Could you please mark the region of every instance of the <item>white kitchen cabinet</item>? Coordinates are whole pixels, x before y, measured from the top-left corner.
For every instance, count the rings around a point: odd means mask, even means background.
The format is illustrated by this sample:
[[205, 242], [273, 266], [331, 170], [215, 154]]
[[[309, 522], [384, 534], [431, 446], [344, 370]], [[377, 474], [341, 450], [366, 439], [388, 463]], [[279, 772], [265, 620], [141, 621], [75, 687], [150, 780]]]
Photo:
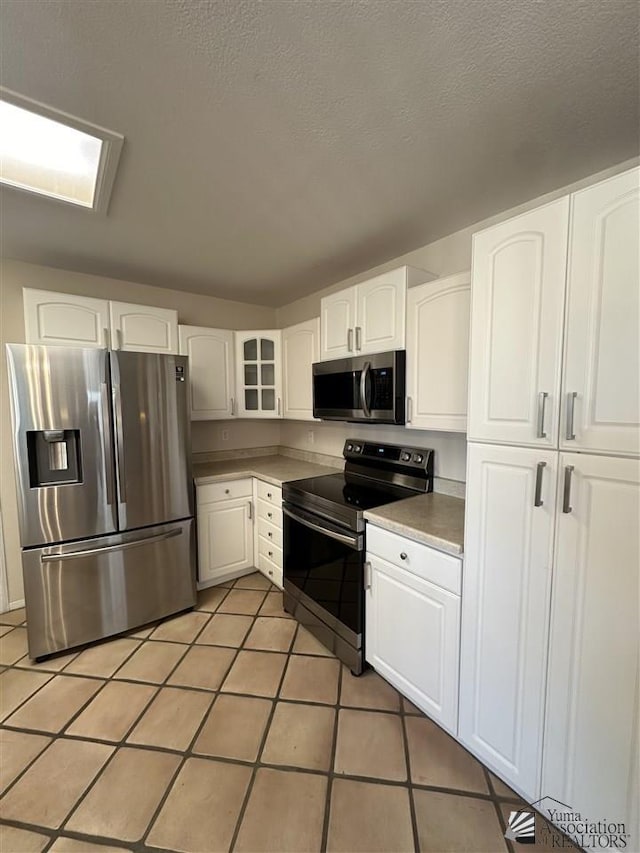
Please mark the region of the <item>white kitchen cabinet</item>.
[[267, 482], [254, 478], [254, 500], [256, 508], [256, 516], [254, 528], [254, 550], [256, 557], [255, 567], [260, 571], [273, 583], [282, 588], [283, 584], [283, 541], [282, 504], [282, 488]]
[[[627, 849], [639, 850], [638, 826], [638, 764], [639, 698], [638, 694], [639, 575], [640, 464], [635, 460], [590, 455], [561, 453], [560, 464], [555, 566], [553, 587], [544, 767], [541, 793], [566, 803], [590, 821], [624, 822], [632, 837]], [[565, 494], [565, 477], [569, 476], [568, 487]]]
[[470, 273], [466, 272], [443, 278], [409, 289], [407, 296], [407, 340], [406, 344], [407, 382], [407, 425], [414, 429], [440, 430], [465, 432], [467, 424], [467, 396], [469, 349]]
[[352, 287], [332, 294], [321, 299], [321, 360], [329, 360], [347, 357], [354, 353], [354, 329], [356, 325], [356, 288]]
[[638, 455], [640, 447], [640, 170], [634, 169], [582, 190], [572, 196], [571, 223], [567, 285], [567, 304], [560, 444], [563, 449]]
[[178, 354], [178, 316], [175, 310], [110, 301], [109, 305], [112, 348], [129, 351]]
[[234, 331], [181, 325], [179, 331], [180, 354], [189, 356], [189, 367], [191, 420], [229, 419], [235, 416]]
[[286, 328], [282, 332], [283, 409], [285, 419], [313, 420], [312, 364], [320, 359], [320, 318], [314, 319]]
[[432, 279], [434, 275], [412, 267], [403, 266], [322, 298], [321, 303], [321, 360], [329, 360], [359, 354], [367, 354], [405, 348], [406, 300], [407, 288]]
[[534, 446], [557, 447], [564, 300], [569, 212], [568, 196], [473, 235], [468, 440]]
[[254, 566], [253, 519], [253, 486], [250, 478], [244, 480], [214, 483], [197, 488], [198, 568], [198, 583], [200, 587], [205, 587], [239, 575]]
[[235, 332], [236, 358], [237, 411], [239, 417], [252, 418], [278, 418], [282, 416], [282, 381], [281, 336], [280, 330]]
[[145, 352], [178, 353], [178, 317], [176, 311], [148, 306], [103, 300], [80, 296], [24, 288], [23, 293], [26, 343], [33, 344], [56, 345], [120, 349]]
[[[459, 589], [461, 561], [418, 543], [367, 524], [367, 588], [365, 601], [366, 615], [366, 658], [373, 668], [440, 725], [455, 735], [457, 730], [460, 607], [460, 596], [451, 590]], [[434, 582], [433, 577], [445, 583], [447, 588]]]
[[467, 748], [530, 802], [538, 797], [541, 768], [550, 597], [553, 551], [558, 454], [547, 450], [470, 444], [468, 450], [465, 531], [465, 559], [462, 602], [459, 738]]
[[23, 288], [23, 302], [25, 325], [25, 339], [28, 344], [105, 348], [110, 346], [109, 325], [109, 301], [93, 298], [35, 289]]

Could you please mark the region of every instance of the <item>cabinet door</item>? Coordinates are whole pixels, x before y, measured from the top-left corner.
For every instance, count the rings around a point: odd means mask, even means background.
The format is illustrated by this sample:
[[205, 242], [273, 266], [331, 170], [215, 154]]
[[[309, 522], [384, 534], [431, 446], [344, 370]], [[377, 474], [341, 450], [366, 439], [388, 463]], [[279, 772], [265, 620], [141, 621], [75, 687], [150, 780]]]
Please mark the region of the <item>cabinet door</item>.
[[109, 347], [109, 314], [107, 301], [86, 297], [25, 288], [23, 292], [23, 301], [25, 324], [25, 339], [27, 344], [56, 345], [102, 348]]
[[313, 412], [312, 363], [319, 361], [320, 335], [320, 320], [318, 318], [284, 329], [282, 333], [284, 418], [300, 420], [313, 420]]
[[356, 288], [352, 287], [327, 296], [321, 299], [321, 360], [330, 360], [345, 357], [355, 352], [356, 300]]
[[541, 766], [548, 623], [558, 453], [546, 451], [470, 444], [468, 448], [465, 554], [463, 574], [459, 738], [463, 744], [528, 800], [538, 798]]
[[234, 355], [234, 331], [180, 325], [179, 330], [180, 354], [189, 356], [189, 365], [191, 420], [229, 419], [235, 415]]
[[[590, 821], [624, 822], [632, 837], [626, 848], [639, 850], [638, 821], [639, 794], [637, 773], [639, 714], [638, 677], [639, 598], [639, 572], [640, 464], [635, 460], [563, 453], [559, 455], [561, 465], [551, 626], [548, 692], [542, 793], [561, 801]], [[573, 466], [569, 487], [564, 489], [567, 466]]]
[[473, 252], [469, 394], [469, 439], [537, 446], [557, 447], [564, 290], [566, 268], [569, 197], [564, 198], [474, 235]]
[[109, 305], [110, 311], [112, 342], [113, 349], [143, 352], [149, 352], [178, 354], [178, 314], [173, 310], [111, 301]]
[[470, 296], [470, 273], [463, 273], [411, 288], [407, 295], [407, 425], [415, 428], [466, 432]]
[[407, 291], [406, 268], [402, 267], [371, 279], [357, 285], [357, 296], [356, 323], [354, 342], [356, 352], [365, 354], [405, 348], [406, 295]]
[[563, 380], [561, 448], [637, 455], [640, 450], [640, 170], [634, 169], [572, 195], [572, 213], [569, 255], [566, 332]]
[[243, 498], [198, 506], [198, 581], [203, 583], [224, 577], [235, 571], [253, 566], [253, 538], [252, 503], [250, 498]]
[[413, 702], [443, 727], [455, 734], [457, 725], [459, 640], [460, 597], [404, 570], [377, 556], [367, 555], [371, 566], [371, 585], [366, 598], [366, 657], [373, 667]]
[[282, 387], [281, 332], [278, 330], [235, 332], [236, 346], [237, 413], [239, 417], [258, 418], [278, 418], [282, 416]]

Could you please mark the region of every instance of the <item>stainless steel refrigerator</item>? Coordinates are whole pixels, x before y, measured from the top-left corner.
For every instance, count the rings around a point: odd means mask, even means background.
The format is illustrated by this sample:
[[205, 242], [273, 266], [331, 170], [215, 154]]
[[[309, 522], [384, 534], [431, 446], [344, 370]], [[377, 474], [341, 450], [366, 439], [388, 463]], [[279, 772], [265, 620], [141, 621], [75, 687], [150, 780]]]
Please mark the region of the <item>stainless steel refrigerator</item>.
[[188, 358], [180, 356], [88, 349], [11, 344], [7, 348], [29, 650], [33, 659], [115, 634], [195, 605], [195, 541], [188, 396]]

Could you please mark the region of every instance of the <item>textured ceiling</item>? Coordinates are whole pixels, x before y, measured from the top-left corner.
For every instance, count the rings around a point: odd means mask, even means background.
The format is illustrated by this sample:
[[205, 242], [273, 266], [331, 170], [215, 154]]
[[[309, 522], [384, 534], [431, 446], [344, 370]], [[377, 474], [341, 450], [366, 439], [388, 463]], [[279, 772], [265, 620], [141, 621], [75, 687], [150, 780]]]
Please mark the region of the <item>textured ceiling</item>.
[[276, 306], [406, 252], [469, 224], [638, 153], [638, 0], [291, 0], [195, 2], [191, 0], [1, 0], [0, 77], [2, 85], [125, 135], [126, 141], [108, 215], [103, 217], [2, 188], [3, 254], [43, 264]]

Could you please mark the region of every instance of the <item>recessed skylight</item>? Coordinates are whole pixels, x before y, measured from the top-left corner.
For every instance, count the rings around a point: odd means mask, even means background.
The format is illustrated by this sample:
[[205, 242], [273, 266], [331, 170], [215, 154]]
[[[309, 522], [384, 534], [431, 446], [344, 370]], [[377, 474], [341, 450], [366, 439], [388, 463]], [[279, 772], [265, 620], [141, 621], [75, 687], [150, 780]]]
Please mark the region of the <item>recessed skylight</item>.
[[123, 137], [7, 91], [0, 89], [0, 183], [94, 210], [106, 210], [122, 143]]

